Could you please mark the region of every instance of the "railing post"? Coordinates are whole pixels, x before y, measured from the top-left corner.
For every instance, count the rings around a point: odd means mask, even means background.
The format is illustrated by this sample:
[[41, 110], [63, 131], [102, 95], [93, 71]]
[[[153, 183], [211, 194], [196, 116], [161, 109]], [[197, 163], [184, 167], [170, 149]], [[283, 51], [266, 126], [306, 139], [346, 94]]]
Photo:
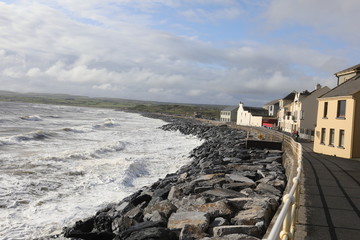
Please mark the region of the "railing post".
[[[299, 185], [300, 180], [299, 177], [295, 177], [293, 180], [293, 184], [295, 184], [297, 185], [296, 189], [294, 193], [294, 201], [292, 205], [291, 210], [292, 219], [290, 231], [293, 238], [296, 230], [296, 225], [298, 216], [298, 212], [300, 197], [300, 183]], [[299, 173], [299, 168], [298, 171]]]
[[[283, 222], [283, 227], [281, 232], [280, 233], [280, 239], [285, 240], [291, 240], [292, 238], [291, 228], [292, 218], [292, 213], [291, 209], [292, 208], [288, 209], [286, 216]], [[290, 194], [286, 194], [283, 199], [284, 204], [286, 204], [287, 201], [291, 201], [292, 204], [294, 200], [294, 197], [289, 195]]]

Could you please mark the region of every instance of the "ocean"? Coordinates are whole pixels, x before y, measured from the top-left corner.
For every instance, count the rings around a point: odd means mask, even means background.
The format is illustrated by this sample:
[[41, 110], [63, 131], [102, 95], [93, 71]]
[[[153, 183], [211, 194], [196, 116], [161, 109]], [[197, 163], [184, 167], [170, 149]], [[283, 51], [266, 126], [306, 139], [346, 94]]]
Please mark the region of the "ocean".
[[72, 225], [78, 220], [94, 215], [96, 211], [113, 202], [117, 202], [144, 186], [154, 182], [191, 161], [188, 154], [192, 150], [203, 142], [194, 136], [185, 136], [178, 132], [163, 131], [157, 128], [167, 123], [161, 120], [144, 117], [138, 114], [106, 109], [19, 103], [0, 102], [0, 239], [32, 239], [61, 233], [63, 227]]

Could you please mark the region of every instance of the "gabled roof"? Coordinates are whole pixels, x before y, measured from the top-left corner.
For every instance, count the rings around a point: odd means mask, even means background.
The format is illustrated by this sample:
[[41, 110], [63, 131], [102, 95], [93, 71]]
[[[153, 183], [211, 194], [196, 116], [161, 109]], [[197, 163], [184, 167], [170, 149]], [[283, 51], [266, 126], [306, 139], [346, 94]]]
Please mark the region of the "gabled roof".
[[220, 111], [232, 111], [238, 109], [239, 106], [229, 106], [227, 107]]
[[244, 105], [243, 109], [249, 112], [254, 116], [268, 116], [268, 110], [265, 109], [260, 107], [245, 107]]
[[265, 104], [264, 105], [264, 106], [268, 106], [277, 104], [279, 101], [279, 99], [275, 99], [277, 100], [273, 100]]
[[360, 64], [358, 64], [356, 65], [341, 71], [335, 73], [335, 75], [340, 75], [344, 73], [355, 71], [355, 72], [360, 71]]
[[357, 75], [353, 77], [341, 84], [337, 86], [328, 92], [321, 96], [319, 97], [322, 98], [334, 97], [343, 96], [348, 96], [352, 95], [357, 92], [360, 91], [360, 74], [357, 74]]
[[297, 91], [294, 91], [292, 92], [282, 99], [285, 100], [294, 100], [296, 92]]

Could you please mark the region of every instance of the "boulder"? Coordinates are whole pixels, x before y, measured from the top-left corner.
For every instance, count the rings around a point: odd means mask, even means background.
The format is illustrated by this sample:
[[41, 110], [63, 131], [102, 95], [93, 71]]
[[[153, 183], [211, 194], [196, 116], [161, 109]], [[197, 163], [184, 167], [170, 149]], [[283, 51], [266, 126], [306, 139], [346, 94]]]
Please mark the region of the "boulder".
[[222, 217], [218, 217], [216, 218], [210, 223], [209, 228], [213, 228], [215, 227], [227, 225], [229, 224], [228, 220]]
[[224, 226], [214, 227], [213, 230], [213, 236], [216, 237], [222, 237], [231, 234], [244, 234], [253, 236], [257, 237], [260, 236], [260, 232], [257, 226], [251, 225], [230, 225], [228, 226]]
[[171, 229], [181, 229], [186, 225], [191, 225], [196, 227], [200, 230], [204, 232], [206, 231], [209, 225], [209, 217], [206, 213], [198, 212], [176, 212], [171, 215], [168, 221], [168, 228]]
[[203, 240], [260, 240], [260, 238], [258, 238], [244, 234], [231, 234], [220, 237], [207, 237], [200, 239]]
[[172, 203], [168, 200], [163, 200], [163, 201], [156, 203], [152, 205], [148, 205], [144, 210], [144, 215], [149, 214], [151, 214], [156, 211], [163, 215], [166, 219], [170, 217], [171, 214], [177, 210], [177, 207]]
[[224, 184], [223, 183], [222, 188], [226, 189], [230, 189], [235, 191], [239, 191], [239, 192], [244, 189], [247, 188], [255, 188], [256, 184], [255, 183], [247, 182], [239, 182], [235, 183], [230, 183]]
[[226, 198], [233, 198], [240, 197], [244, 197], [245, 195], [239, 192], [233, 190], [227, 189], [211, 189], [213, 190], [209, 190], [202, 193], [202, 195], [208, 197], [214, 201]]
[[162, 240], [177, 240], [178, 238], [176, 234], [170, 230], [164, 227], [150, 227], [152, 228], [147, 228], [137, 231], [132, 232], [128, 237], [124, 238], [116, 238], [114, 239], [125, 240], [147, 240], [151, 239]]
[[259, 183], [255, 189], [255, 191], [260, 192], [267, 192], [279, 197], [282, 196], [282, 192], [273, 186], [265, 183]]
[[214, 218], [222, 216], [228, 216], [232, 215], [233, 211], [232, 209], [226, 200], [220, 200], [220, 201], [202, 204], [200, 205], [187, 205], [183, 206], [178, 209], [178, 212], [191, 212], [189, 211], [196, 212], [200, 212], [205, 213], [212, 218]]
[[207, 236], [209, 235], [205, 233], [200, 229], [196, 226], [192, 225], [188, 225], [186, 224], [182, 229], [180, 233], [179, 240], [194, 240], [203, 238]]
[[255, 207], [257, 208], [253, 208], [240, 211], [238, 213], [235, 217], [231, 219], [231, 223], [235, 225], [254, 225], [260, 222], [269, 223], [271, 218], [269, 209], [260, 207]]

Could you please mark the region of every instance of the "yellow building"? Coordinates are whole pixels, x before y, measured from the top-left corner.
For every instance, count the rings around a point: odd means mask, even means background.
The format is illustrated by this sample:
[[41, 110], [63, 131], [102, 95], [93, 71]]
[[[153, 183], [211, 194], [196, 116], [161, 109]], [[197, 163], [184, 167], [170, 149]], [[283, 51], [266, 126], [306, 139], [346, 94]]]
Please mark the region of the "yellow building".
[[317, 122], [315, 130], [314, 148], [314, 152], [346, 158], [356, 158], [360, 157], [360, 64], [347, 69], [346, 69], [335, 74], [338, 78], [338, 85], [330, 91], [318, 98], [318, 105]]

